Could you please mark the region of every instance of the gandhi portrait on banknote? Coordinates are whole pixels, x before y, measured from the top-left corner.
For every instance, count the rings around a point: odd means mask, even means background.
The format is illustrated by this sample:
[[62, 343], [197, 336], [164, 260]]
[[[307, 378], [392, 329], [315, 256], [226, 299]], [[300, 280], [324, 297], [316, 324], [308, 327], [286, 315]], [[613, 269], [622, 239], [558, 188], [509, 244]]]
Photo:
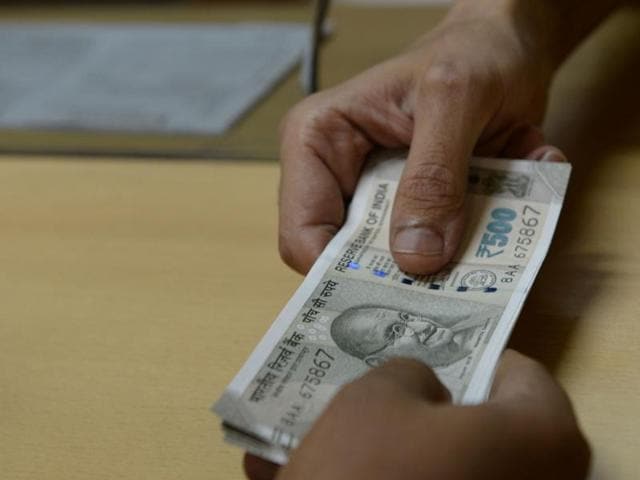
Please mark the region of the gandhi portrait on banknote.
[[363, 305], [345, 310], [334, 319], [331, 326], [331, 336], [338, 347], [347, 354], [360, 359], [370, 366], [377, 366], [392, 357], [409, 357], [421, 360], [431, 367], [442, 367], [450, 365], [463, 359], [473, 351], [473, 333], [487, 323], [485, 318], [475, 318], [470, 314], [445, 323], [432, 316], [380, 306]]

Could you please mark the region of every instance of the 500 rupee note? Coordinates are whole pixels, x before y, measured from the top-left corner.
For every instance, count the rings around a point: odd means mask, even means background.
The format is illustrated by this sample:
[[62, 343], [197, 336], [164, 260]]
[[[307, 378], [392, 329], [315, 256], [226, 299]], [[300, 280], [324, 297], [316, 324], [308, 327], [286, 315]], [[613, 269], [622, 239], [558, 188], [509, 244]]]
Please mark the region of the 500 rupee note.
[[468, 210], [466, 231], [459, 252], [446, 268], [434, 276], [408, 275], [396, 267], [389, 250], [389, 222], [393, 201], [404, 162], [404, 153], [390, 152], [371, 159], [354, 196], [345, 225], [326, 248], [292, 298], [213, 408], [223, 420], [227, 440], [277, 463], [286, 463], [288, 451], [295, 447], [340, 387], [393, 356], [415, 357], [430, 366], [451, 392], [454, 402], [468, 404], [484, 401], [487, 397], [498, 360], [549, 247], [561, 209], [570, 173], [569, 164], [495, 159], [473, 159], [470, 164], [467, 196]]

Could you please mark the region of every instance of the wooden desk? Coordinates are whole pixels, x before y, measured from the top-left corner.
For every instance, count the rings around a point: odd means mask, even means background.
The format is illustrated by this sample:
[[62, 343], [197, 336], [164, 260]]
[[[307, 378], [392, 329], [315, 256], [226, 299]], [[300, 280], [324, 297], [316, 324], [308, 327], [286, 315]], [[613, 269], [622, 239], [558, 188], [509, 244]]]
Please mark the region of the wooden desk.
[[0, 336], [0, 479], [144, 479], [241, 479], [240, 452], [222, 444], [217, 419], [207, 410], [259, 339], [300, 279], [280, 264], [275, 245], [275, 188], [278, 173], [275, 164], [133, 162], [7, 158], [0, 163], [0, 250], [2, 302]]
[[[0, 478], [13, 479], [241, 479], [240, 452], [222, 444], [216, 418], [206, 410], [243, 362], [301, 279], [281, 264], [276, 252], [276, 164], [239, 162], [133, 161], [4, 157], [0, 162], [0, 429]], [[550, 136], [567, 149], [576, 167], [570, 194], [551, 252], [514, 333], [512, 345], [546, 363], [568, 390], [594, 448], [596, 480], [631, 480], [639, 478], [640, 428], [640, 294], [640, 190], [640, 92], [633, 88], [640, 76], [637, 17], [628, 16], [604, 31], [569, 64], [554, 91], [548, 125]], [[626, 49], [612, 49], [618, 40]]]

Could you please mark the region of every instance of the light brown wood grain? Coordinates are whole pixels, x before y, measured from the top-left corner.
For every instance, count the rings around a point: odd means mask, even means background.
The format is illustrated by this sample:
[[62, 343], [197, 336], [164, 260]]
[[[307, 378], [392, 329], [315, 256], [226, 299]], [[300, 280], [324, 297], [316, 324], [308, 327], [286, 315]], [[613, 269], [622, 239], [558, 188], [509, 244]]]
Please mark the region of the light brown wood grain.
[[239, 164], [76, 161], [18, 158], [0, 161], [0, 289], [3, 293], [0, 324], [0, 434], [1, 477], [16, 479], [144, 478], [241, 479], [240, 452], [223, 444], [217, 420], [207, 409], [242, 363], [298, 282], [298, 277], [280, 263], [275, 245], [276, 165]]

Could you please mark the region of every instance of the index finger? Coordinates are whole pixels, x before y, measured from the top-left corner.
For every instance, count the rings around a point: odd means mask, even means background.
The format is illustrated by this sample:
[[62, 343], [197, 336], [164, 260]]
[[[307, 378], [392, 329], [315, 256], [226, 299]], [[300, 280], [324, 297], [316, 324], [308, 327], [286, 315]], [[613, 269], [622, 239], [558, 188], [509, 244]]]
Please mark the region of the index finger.
[[280, 254], [285, 262], [299, 272], [306, 273], [327, 244], [343, 224], [346, 210], [345, 202], [353, 193], [365, 158], [372, 146], [366, 135], [335, 110], [320, 106], [313, 99], [292, 111], [285, 120], [282, 131], [281, 152], [281, 178], [279, 196], [279, 242]]

